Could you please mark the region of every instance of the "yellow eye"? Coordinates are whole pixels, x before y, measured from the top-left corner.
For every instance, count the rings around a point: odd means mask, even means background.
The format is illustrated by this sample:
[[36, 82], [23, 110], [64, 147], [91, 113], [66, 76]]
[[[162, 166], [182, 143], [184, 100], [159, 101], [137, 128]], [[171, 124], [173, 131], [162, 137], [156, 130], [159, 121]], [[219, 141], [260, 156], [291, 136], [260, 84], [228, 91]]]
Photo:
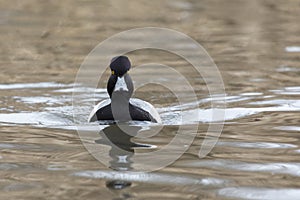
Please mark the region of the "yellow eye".
[[116, 73], [112, 70], [111, 73], [113, 75]]

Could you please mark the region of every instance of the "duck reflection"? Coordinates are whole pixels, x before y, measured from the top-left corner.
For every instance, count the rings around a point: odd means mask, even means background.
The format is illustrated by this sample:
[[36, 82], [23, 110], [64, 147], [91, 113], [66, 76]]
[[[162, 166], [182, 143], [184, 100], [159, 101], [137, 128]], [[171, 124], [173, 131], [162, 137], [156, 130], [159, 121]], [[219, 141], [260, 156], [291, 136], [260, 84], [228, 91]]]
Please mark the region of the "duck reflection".
[[[103, 129], [100, 133], [101, 139], [94, 141], [98, 144], [102, 144], [109, 145], [111, 148], [109, 152], [109, 156], [111, 157], [110, 166], [111, 169], [119, 171], [128, 171], [132, 170], [132, 163], [131, 158], [134, 154], [134, 148], [141, 147], [150, 149], [151, 145], [143, 144], [139, 144], [131, 141], [132, 138], [138, 134], [142, 127], [136, 126], [132, 126], [125, 124], [114, 124], [107, 127]], [[114, 180], [110, 181], [107, 181], [106, 186], [111, 189], [122, 189], [131, 186], [131, 182], [120, 180]]]

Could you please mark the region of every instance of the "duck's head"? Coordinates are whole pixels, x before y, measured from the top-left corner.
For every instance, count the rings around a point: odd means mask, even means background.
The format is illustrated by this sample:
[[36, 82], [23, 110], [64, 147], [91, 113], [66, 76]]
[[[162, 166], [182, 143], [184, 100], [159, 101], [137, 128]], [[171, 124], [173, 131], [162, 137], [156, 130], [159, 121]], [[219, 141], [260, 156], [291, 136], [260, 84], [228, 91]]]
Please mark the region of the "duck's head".
[[133, 91], [133, 84], [131, 79], [128, 73], [126, 73], [130, 70], [131, 66], [130, 60], [125, 56], [117, 56], [112, 59], [110, 64], [111, 74], [111, 75], [108, 81], [107, 88], [110, 98], [111, 98], [113, 93], [119, 93], [125, 98], [129, 100], [129, 99], [132, 95]]

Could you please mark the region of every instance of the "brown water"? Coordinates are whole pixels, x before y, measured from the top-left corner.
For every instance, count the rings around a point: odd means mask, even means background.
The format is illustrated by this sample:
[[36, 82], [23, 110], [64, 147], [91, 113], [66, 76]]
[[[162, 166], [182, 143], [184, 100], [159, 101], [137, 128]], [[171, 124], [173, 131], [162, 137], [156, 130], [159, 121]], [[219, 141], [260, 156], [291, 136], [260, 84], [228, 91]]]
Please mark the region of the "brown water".
[[[0, 199], [258, 199], [300, 199], [300, 150], [299, 146], [300, 76], [300, 0], [282, 1], [240, 1], [236, 0], [224, 1], [117, 1], [63, 1], [13, 0], [1, 1], [0, 8], [1, 35], [0, 40], [1, 73], [0, 144]], [[184, 105], [187, 112], [199, 107], [201, 115], [198, 135], [186, 153], [170, 166], [151, 173], [124, 172], [111, 170], [98, 161], [84, 148], [74, 127], [72, 105], [72, 89], [77, 71], [85, 56], [100, 42], [112, 35], [128, 29], [146, 26], [156, 26], [174, 29], [189, 35], [203, 45], [218, 66], [224, 81], [227, 98], [226, 122], [221, 136], [215, 148], [203, 159], [197, 158], [203, 135], [199, 134], [206, 130], [209, 123], [205, 117], [211, 112], [209, 101], [215, 101], [208, 96], [205, 84], [202, 80], [194, 79], [193, 74], [185, 68], [186, 63], [167, 53], [147, 51], [134, 52], [129, 55], [135, 65], [151, 62], [157, 58], [188, 76], [195, 85], [199, 101]], [[159, 111], [166, 126], [161, 134], [149, 140], [139, 142], [159, 147], [168, 144], [175, 134], [179, 125], [184, 125], [189, 131], [190, 122], [178, 124], [174, 114], [177, 110], [177, 101], [173, 94], [162, 88], [144, 87], [137, 91], [135, 95], [152, 103]], [[104, 77], [97, 92], [96, 100], [107, 98], [104, 88], [106, 77]], [[179, 84], [175, 85], [176, 89], [184, 93]], [[87, 115], [90, 110], [82, 109]], [[147, 74], [143, 74], [143, 78], [147, 78]], [[92, 89], [85, 87], [84, 91]]]

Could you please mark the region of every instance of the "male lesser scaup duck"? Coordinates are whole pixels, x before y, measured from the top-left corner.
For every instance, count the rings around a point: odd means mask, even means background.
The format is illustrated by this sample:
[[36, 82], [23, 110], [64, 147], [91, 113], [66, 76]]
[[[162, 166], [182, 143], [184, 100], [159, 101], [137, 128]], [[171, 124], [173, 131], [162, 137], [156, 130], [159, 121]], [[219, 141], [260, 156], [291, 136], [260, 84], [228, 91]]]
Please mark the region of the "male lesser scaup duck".
[[92, 111], [89, 117], [88, 121], [91, 122], [99, 120], [110, 120], [121, 121], [121, 122], [134, 120], [138, 121], [142, 121], [161, 122], [160, 116], [154, 107], [149, 103], [139, 99], [131, 98], [134, 88], [131, 78], [127, 72], [131, 69], [131, 64], [127, 56], [117, 56], [112, 59], [110, 64], [111, 74], [107, 84], [107, 91], [110, 97], [110, 99], [105, 100], [96, 105]]

